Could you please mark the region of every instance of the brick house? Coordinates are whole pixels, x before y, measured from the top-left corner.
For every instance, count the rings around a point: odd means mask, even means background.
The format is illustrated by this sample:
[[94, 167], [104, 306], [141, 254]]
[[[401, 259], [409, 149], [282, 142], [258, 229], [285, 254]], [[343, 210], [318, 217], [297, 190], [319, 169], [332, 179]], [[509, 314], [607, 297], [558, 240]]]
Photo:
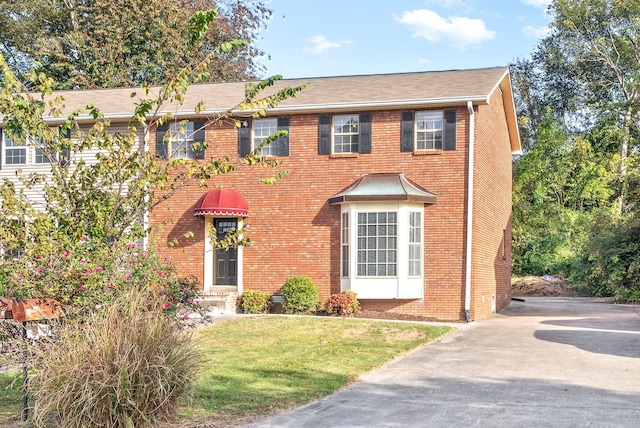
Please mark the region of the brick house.
[[[206, 188], [187, 187], [149, 214], [148, 224], [157, 228], [157, 243], [178, 242], [167, 250], [182, 273], [196, 276], [205, 293], [238, 294], [255, 288], [276, 295], [286, 279], [300, 274], [310, 276], [320, 288], [321, 299], [344, 290], [355, 290], [364, 309], [389, 311], [455, 321], [482, 319], [508, 305], [511, 298], [511, 156], [521, 151], [508, 67], [484, 69], [314, 78], [279, 81], [275, 88], [308, 84], [301, 93], [271, 109], [265, 118], [252, 120], [247, 112], [235, 111], [244, 124], [239, 130], [229, 123], [201, 128], [202, 116], [231, 108], [244, 96], [244, 82], [203, 84], [191, 86], [182, 106], [172, 106], [175, 118], [190, 120], [185, 133], [191, 136], [178, 147], [171, 140], [172, 124], [153, 129], [145, 145], [160, 156], [199, 158], [229, 156], [232, 162], [249, 153], [267, 136], [282, 128], [289, 133], [263, 148], [262, 153], [280, 162], [279, 169], [288, 173], [273, 185], [260, 184], [259, 178], [270, 172], [260, 168], [243, 168], [231, 174], [215, 177]], [[93, 91], [69, 91], [63, 95], [70, 109], [93, 101], [116, 126], [132, 113], [131, 88]], [[213, 249], [207, 235], [212, 232], [211, 225], [219, 231], [245, 226], [252, 245], [226, 251]], [[191, 142], [207, 141], [206, 150], [193, 150]], [[203, 100], [206, 110], [197, 116], [192, 108]], [[9, 148], [3, 145], [2, 176]]]

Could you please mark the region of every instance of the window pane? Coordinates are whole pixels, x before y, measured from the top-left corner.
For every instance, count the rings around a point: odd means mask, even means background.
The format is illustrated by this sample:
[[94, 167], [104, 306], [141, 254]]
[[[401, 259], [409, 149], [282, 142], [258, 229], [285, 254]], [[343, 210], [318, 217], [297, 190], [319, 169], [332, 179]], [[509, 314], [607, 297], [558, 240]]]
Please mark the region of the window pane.
[[342, 277], [348, 277], [349, 275], [349, 217], [348, 213], [343, 213], [341, 217], [342, 219], [342, 242], [341, 249], [342, 271]]
[[366, 251], [366, 261], [359, 255], [357, 271], [359, 275], [376, 276], [384, 276], [395, 275], [396, 270], [396, 250], [397, 236], [395, 236], [397, 228], [396, 220], [398, 214], [394, 212], [375, 212], [371, 213], [358, 213], [358, 218], [359, 222], [358, 227], [358, 251]]
[[26, 148], [19, 148], [17, 149], [6, 149], [6, 155], [5, 164], [26, 164]]
[[45, 163], [49, 163], [49, 160], [41, 149], [36, 148], [35, 155], [35, 163], [39, 163], [40, 164]]
[[358, 153], [359, 135], [359, 115], [339, 115], [333, 117], [333, 153]]
[[22, 164], [26, 164], [26, 151], [27, 149], [25, 145], [15, 141], [5, 132], [2, 135], [4, 143], [5, 150], [4, 157], [4, 163], [8, 165]]
[[[264, 142], [264, 140], [277, 131], [277, 119], [273, 118], [268, 119], [258, 119], [253, 122], [253, 148], [256, 149]], [[274, 156], [278, 154], [278, 147], [275, 140], [266, 146], [262, 147], [260, 154], [264, 156], [268, 156], [270, 155]]]
[[431, 111], [429, 112], [420, 112], [416, 113], [416, 149], [419, 150], [442, 149], [443, 111]]
[[422, 251], [422, 213], [418, 212], [412, 212], [410, 213], [409, 239], [409, 244], [408, 275], [413, 277], [420, 276], [421, 272], [421, 265], [422, 259], [421, 255]]
[[172, 157], [179, 158], [186, 158], [191, 159], [195, 158], [195, 153], [193, 149], [194, 140], [194, 133], [195, 131], [193, 122], [181, 123], [172, 122], [168, 131]]

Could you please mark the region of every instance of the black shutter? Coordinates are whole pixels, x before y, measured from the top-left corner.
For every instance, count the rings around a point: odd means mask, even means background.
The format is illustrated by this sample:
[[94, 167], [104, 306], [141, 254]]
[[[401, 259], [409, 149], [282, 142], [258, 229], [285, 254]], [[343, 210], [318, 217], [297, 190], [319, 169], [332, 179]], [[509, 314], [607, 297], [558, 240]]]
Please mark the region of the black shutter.
[[240, 157], [247, 156], [251, 151], [251, 119], [246, 119], [241, 121], [241, 125], [238, 131], [238, 152]]
[[455, 110], [445, 110], [444, 113], [444, 117], [443, 148], [445, 150], [456, 150], [456, 126], [457, 116]]
[[205, 159], [205, 147], [206, 143], [205, 128], [206, 122], [202, 121], [195, 121], [194, 124], [194, 131], [193, 142], [199, 146], [200, 148], [194, 151], [194, 159]]
[[[69, 147], [62, 147], [61, 149], [60, 158], [59, 162], [61, 166], [65, 166], [70, 163], [71, 152]], [[63, 138], [70, 139], [71, 137], [71, 129], [67, 129]], [[68, 144], [71, 144], [70, 140]]]
[[0, 170], [2, 167], [2, 158], [4, 150], [4, 143], [2, 131], [4, 130], [0, 129]]
[[163, 123], [165, 124], [158, 125], [156, 129], [156, 155], [163, 158], [168, 158], [168, 150], [167, 143], [164, 139], [166, 134], [168, 130], [168, 123]]
[[331, 115], [323, 115], [319, 117], [318, 142], [318, 154], [322, 155], [325, 154], [331, 154], [331, 129], [332, 119]]
[[372, 148], [371, 137], [371, 128], [372, 114], [361, 114], [359, 118], [359, 153], [371, 153]]
[[401, 137], [401, 152], [414, 152], [414, 112], [402, 112]]
[[274, 143], [278, 145], [278, 156], [289, 156], [289, 132], [290, 118], [279, 118], [277, 122], [278, 131], [282, 130], [287, 131], [287, 135], [280, 136]]

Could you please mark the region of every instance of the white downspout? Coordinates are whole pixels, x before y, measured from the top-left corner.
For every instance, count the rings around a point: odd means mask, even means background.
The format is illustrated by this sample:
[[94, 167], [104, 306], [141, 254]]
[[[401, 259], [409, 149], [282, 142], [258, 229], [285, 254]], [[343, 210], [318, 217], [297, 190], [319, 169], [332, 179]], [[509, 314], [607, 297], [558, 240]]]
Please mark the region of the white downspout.
[[468, 168], [467, 171], [468, 176], [467, 199], [467, 214], [466, 237], [466, 255], [465, 259], [466, 263], [465, 270], [465, 295], [464, 310], [467, 323], [472, 321], [470, 313], [471, 305], [471, 289], [472, 249], [473, 222], [474, 170], [474, 137], [475, 121], [473, 105], [472, 101], [467, 101], [467, 106], [469, 114]]

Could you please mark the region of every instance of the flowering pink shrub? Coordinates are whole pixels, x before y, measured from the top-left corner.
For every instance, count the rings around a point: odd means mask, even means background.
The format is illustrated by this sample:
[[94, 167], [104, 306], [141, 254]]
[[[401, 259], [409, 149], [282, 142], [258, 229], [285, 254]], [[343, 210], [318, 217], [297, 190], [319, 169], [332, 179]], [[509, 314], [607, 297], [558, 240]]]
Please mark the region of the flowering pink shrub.
[[70, 244], [56, 253], [30, 255], [26, 254], [18, 260], [7, 260], [2, 263], [0, 269], [0, 296], [15, 298], [53, 298], [64, 304], [66, 316], [83, 318], [92, 312], [99, 310], [124, 291], [133, 288], [151, 290], [159, 296], [164, 296], [163, 307], [166, 313], [179, 315], [178, 307], [185, 314], [181, 317], [186, 320], [189, 313], [197, 312], [204, 315], [204, 311], [198, 303], [198, 289], [196, 281], [191, 278], [178, 277], [170, 258], [161, 256], [158, 250], [143, 251], [134, 243], [118, 246], [113, 246], [91, 240], [84, 235], [75, 243]]

